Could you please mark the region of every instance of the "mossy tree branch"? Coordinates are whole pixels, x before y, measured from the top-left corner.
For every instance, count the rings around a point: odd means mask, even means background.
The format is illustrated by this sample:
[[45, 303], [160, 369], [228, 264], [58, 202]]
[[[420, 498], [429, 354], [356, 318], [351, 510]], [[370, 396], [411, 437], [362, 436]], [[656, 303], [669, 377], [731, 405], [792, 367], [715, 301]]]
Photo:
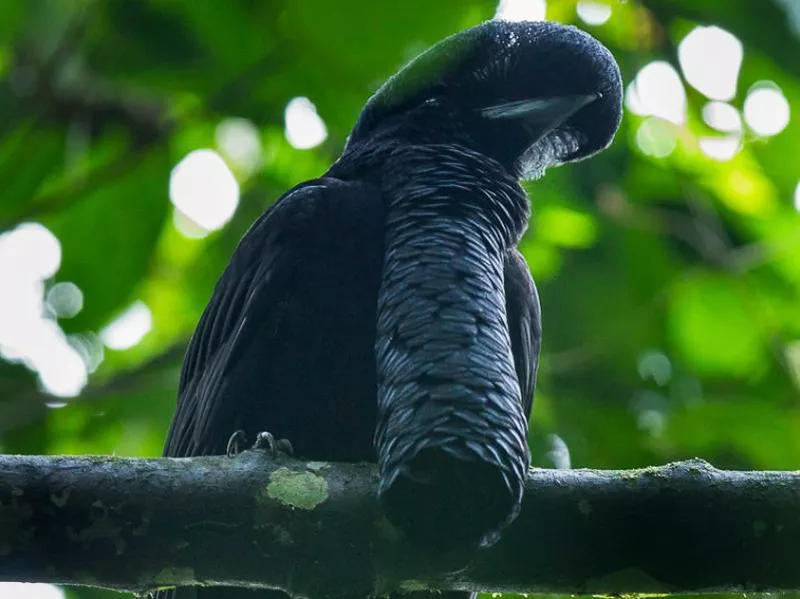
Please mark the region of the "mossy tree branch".
[[476, 589], [498, 591], [611, 594], [652, 592], [777, 591], [800, 589], [800, 472], [722, 472], [699, 460], [636, 471], [531, 470], [522, 513], [497, 545], [476, 555], [467, 568], [459, 569], [406, 544], [380, 514], [374, 494], [376, 473], [373, 465], [306, 463], [281, 456], [274, 460], [262, 451], [249, 451], [234, 458], [148, 459], [0, 456], [0, 579], [91, 585], [139, 591], [178, 584], [210, 584], [278, 588], [303, 596], [349, 596], [402, 588]]

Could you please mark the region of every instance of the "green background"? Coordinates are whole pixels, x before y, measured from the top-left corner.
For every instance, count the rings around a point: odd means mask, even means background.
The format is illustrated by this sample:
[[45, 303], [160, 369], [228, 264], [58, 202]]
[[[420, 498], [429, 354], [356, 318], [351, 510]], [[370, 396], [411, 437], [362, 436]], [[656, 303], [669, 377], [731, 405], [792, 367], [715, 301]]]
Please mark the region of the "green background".
[[[350, 0], [118, 0], [8, 0], [0, 20], [0, 232], [33, 220], [55, 233], [63, 248], [60, 270], [46, 285], [69, 280], [83, 290], [84, 308], [75, 316], [57, 321], [68, 335], [90, 338], [137, 300], [148, 304], [154, 326], [141, 342], [127, 351], [108, 350], [85, 390], [60, 409], [52, 409], [33, 372], [19, 363], [0, 360], [0, 451], [8, 453], [158, 455], [172, 413], [182, 352], [219, 275], [238, 240], [256, 216], [294, 184], [322, 173], [338, 154], [361, 106], [378, 84], [419, 51], [447, 35], [494, 16], [494, 0], [405, 0], [401, 2]], [[800, 218], [793, 199], [800, 174], [800, 44], [795, 25], [800, 2], [764, 0], [600, 0], [613, 8], [611, 18], [599, 27], [580, 22], [572, 0], [549, 0], [547, 18], [579, 25], [603, 41], [617, 57], [627, 85], [648, 62], [665, 59], [679, 71], [677, 44], [696, 25], [719, 25], [742, 40], [744, 56], [733, 106], [741, 110], [750, 86], [765, 79], [779, 85], [793, 112], [787, 128], [766, 139], [745, 128], [741, 148], [730, 161], [713, 160], [698, 150], [699, 137], [720, 135], [703, 122], [700, 111], [709, 100], [685, 82], [689, 120], [681, 127], [660, 123], [677, 145], [668, 156], [653, 158], [636, 142], [644, 117], [627, 112], [613, 147], [594, 160], [553, 170], [529, 187], [534, 215], [522, 247], [540, 290], [544, 317], [544, 346], [530, 439], [536, 466], [553, 467], [553, 451], [563, 458], [566, 446], [572, 467], [631, 468], [698, 456], [731, 469], [796, 469], [800, 463]], [[258, 129], [263, 158], [250, 173], [231, 165], [243, 190], [238, 210], [225, 228], [199, 239], [187, 239], [175, 228], [168, 191], [171, 168], [193, 149], [216, 148], [215, 128], [227, 117], [247, 118]], [[296, 95], [310, 98], [328, 128], [328, 140], [312, 150], [295, 150], [284, 138], [284, 107]], [[33, 74], [34, 94], [20, 94], [20, 77]], [[107, 596], [106, 591], [69, 591], [82, 598]]]

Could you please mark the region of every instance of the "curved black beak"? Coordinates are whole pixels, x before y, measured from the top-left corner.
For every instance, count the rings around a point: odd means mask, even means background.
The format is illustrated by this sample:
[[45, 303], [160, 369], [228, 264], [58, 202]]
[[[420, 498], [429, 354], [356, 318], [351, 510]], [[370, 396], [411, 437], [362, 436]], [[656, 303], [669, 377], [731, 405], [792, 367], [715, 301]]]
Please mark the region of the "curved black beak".
[[531, 143], [537, 142], [566, 121], [581, 109], [602, 97], [601, 93], [595, 93], [517, 101], [490, 106], [480, 109], [481, 115], [488, 119], [497, 120], [515, 120], [531, 134]]

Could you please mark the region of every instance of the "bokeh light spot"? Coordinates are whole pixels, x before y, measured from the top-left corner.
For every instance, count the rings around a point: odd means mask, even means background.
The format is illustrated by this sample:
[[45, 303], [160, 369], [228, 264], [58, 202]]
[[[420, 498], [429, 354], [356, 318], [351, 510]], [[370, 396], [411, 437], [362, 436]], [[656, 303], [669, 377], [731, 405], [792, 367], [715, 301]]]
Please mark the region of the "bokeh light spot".
[[103, 342], [107, 347], [117, 350], [126, 350], [139, 343], [152, 327], [152, 315], [150, 310], [144, 302], [138, 300], [129, 308], [101, 331], [100, 335]]
[[657, 158], [664, 158], [670, 155], [675, 149], [677, 145], [677, 134], [674, 124], [658, 117], [650, 117], [642, 122], [639, 126], [636, 133], [636, 142], [638, 147], [645, 154]]
[[1, 257], [7, 261], [11, 268], [17, 271], [18, 277], [30, 280], [44, 280], [52, 276], [57, 272], [61, 262], [61, 246], [57, 238], [45, 227], [38, 223], [23, 223], [15, 228], [12, 232], [4, 234], [5, 243], [1, 251], [5, 254]]
[[586, 24], [597, 26], [601, 25], [608, 21], [612, 13], [612, 9], [610, 5], [605, 3], [589, 0], [580, 0], [577, 5], [577, 14]]
[[795, 189], [794, 194], [794, 205], [796, 209], [796, 210], [800, 211], [800, 181], [799, 181]]
[[56, 323], [52, 321], [45, 321], [45, 326], [48, 330], [44, 338], [50, 337], [49, 349], [38, 353], [33, 360], [34, 367], [39, 373], [41, 385], [47, 392], [60, 397], [73, 397], [79, 394], [88, 381], [88, 374], [86, 365], [81, 356], [69, 343]]
[[707, 156], [715, 160], [723, 162], [732, 159], [738, 151], [741, 145], [741, 135], [730, 135], [721, 137], [702, 137], [697, 141], [701, 151]]
[[738, 110], [733, 106], [723, 102], [713, 101], [708, 103], [703, 107], [702, 114], [704, 120], [710, 127], [729, 135], [719, 136], [704, 136], [699, 138], [698, 143], [700, 149], [706, 156], [719, 161], [727, 161], [733, 158], [741, 147], [742, 137], [742, 119]]
[[724, 102], [713, 101], [706, 104], [702, 110], [702, 115], [705, 122], [711, 127], [719, 131], [726, 132], [741, 132], [742, 128], [742, 120], [739, 111], [733, 106]]
[[730, 100], [735, 96], [739, 72], [743, 57], [743, 46], [738, 38], [724, 29], [714, 26], [696, 27], [678, 45], [678, 57], [681, 68], [688, 83], [709, 98], [723, 101]]
[[83, 294], [79, 287], [71, 282], [59, 282], [52, 286], [47, 293], [46, 299], [47, 305], [53, 312], [56, 317], [61, 318], [71, 318], [78, 314], [83, 307]]
[[186, 217], [206, 231], [217, 230], [226, 224], [232, 217], [236, 210], [239, 200], [239, 185], [230, 169], [220, 155], [209, 149], [200, 149], [190, 153], [173, 168], [170, 179], [169, 188], [170, 199], [177, 209]]
[[0, 599], [65, 599], [65, 592], [59, 587], [54, 585], [41, 583], [4, 582], [0, 584]]
[[37, 223], [26, 223], [0, 235], [0, 285], [3, 291], [0, 295], [0, 355], [8, 360], [22, 363], [39, 374], [39, 382], [45, 392], [64, 397], [76, 396], [87, 382], [87, 369], [80, 356], [68, 342], [63, 332], [52, 317], [59, 312], [44, 302], [45, 280], [57, 273], [61, 260], [61, 248], [58, 239], [45, 227]]
[[221, 153], [236, 167], [249, 174], [257, 170], [262, 162], [262, 146], [258, 128], [248, 119], [240, 118], [228, 118], [219, 123], [215, 131], [216, 143]]
[[508, 21], [538, 21], [545, 20], [546, 16], [546, 0], [501, 0], [496, 10], [495, 18]]
[[68, 336], [68, 343], [76, 350], [83, 360], [89, 373], [94, 372], [102, 362], [104, 358], [104, 345], [98, 334], [91, 332], [79, 334], [73, 334]]
[[800, 389], [800, 340], [795, 340], [790, 342], [785, 346], [784, 351], [785, 358], [794, 382], [796, 388]]
[[626, 105], [633, 113], [644, 116], [657, 116], [676, 124], [683, 124], [686, 120], [687, 103], [685, 90], [677, 72], [670, 64], [664, 61], [655, 61], [646, 65], [640, 70], [627, 90], [626, 97]]
[[747, 125], [756, 133], [762, 136], [773, 136], [783, 131], [790, 121], [790, 105], [780, 89], [772, 83], [760, 83], [753, 87], [748, 94], [744, 103], [744, 115]]
[[656, 350], [649, 350], [642, 353], [639, 357], [637, 365], [638, 372], [641, 378], [645, 380], [652, 379], [657, 385], [662, 386], [666, 385], [672, 377], [672, 365], [670, 360], [663, 352]]
[[327, 128], [324, 122], [318, 114], [315, 106], [307, 97], [296, 97], [289, 101], [285, 109], [285, 135], [288, 142], [296, 149], [310, 149], [323, 143], [327, 137]]
[[633, 402], [633, 410], [636, 415], [637, 423], [638, 427], [649, 434], [653, 437], [659, 437], [663, 434], [667, 424], [667, 403], [666, 398], [659, 393], [651, 390], [641, 390], [635, 394]]

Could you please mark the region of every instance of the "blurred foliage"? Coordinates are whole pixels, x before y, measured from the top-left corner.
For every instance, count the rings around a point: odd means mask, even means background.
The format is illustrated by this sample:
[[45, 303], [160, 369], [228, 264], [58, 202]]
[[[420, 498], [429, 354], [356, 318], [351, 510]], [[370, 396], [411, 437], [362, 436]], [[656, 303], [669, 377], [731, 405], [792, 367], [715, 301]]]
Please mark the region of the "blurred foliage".
[[[355, 0], [102, 1], [98, 0], [14, 0], [3, 3], [0, 39], [0, 231], [32, 220], [46, 225], [62, 242], [62, 264], [52, 283], [71, 280], [84, 292], [83, 310], [58, 324], [69, 334], [95, 334], [138, 299], [152, 310], [153, 328], [139, 344], [127, 351], [109, 350], [83, 392], [60, 410], [47, 407], [53, 399], [37, 387], [36, 376], [20, 364], [0, 361], [0, 450], [7, 452], [158, 455], [171, 416], [183, 348], [234, 246], [256, 216], [293, 184], [320, 174], [339, 152], [361, 106], [380, 82], [422, 49], [445, 36], [494, 15], [495, 0], [406, 0], [396, 3]], [[796, 469], [800, 463], [800, 217], [792, 200], [800, 175], [800, 44], [792, 2], [737, 0], [597, 0], [612, 7], [611, 19], [598, 27], [579, 22], [575, 0], [549, 0], [547, 18], [579, 24], [608, 45], [618, 59], [627, 83], [652, 60], [666, 60], [678, 70], [677, 43], [696, 25], [720, 25], [743, 41], [744, 57], [733, 105], [741, 111], [748, 88], [762, 79], [777, 83], [790, 103], [792, 118], [783, 132], [765, 139], [747, 130], [735, 157], [721, 162], [699, 152], [698, 138], [710, 134], [700, 115], [706, 99], [688, 85], [688, 124], [677, 127], [677, 146], [661, 159], [645, 153], [636, 140], [644, 119], [628, 112], [613, 147], [592, 161], [555, 170], [529, 187], [535, 214], [522, 247], [539, 287], [544, 311], [544, 351], [531, 435], [535, 464], [550, 467], [567, 452], [573, 467], [628, 468], [699, 456], [720, 467], [744, 469]], [[215, 127], [227, 117], [247, 118], [258, 129], [264, 159], [248, 173], [231, 164], [243, 191], [237, 213], [222, 230], [201, 238], [187, 238], [177, 230], [168, 193], [170, 169], [192, 149], [217, 147]], [[296, 95], [311, 98], [328, 129], [328, 140], [312, 150], [295, 150], [284, 138], [283, 110]], [[74, 597], [110, 597], [101, 591], [70, 591]]]

